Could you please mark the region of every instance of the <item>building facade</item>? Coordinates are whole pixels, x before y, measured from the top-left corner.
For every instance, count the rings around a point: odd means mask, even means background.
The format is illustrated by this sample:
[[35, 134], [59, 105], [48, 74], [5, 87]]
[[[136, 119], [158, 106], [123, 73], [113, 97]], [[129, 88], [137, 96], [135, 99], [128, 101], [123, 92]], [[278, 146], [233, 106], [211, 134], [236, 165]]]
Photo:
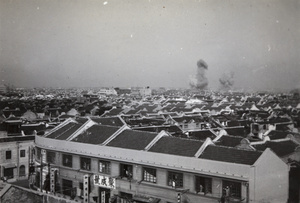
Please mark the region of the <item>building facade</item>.
[[[49, 181], [49, 190], [53, 193], [60, 193], [83, 202], [158, 202], [165, 203], [186, 202], [214, 202], [219, 201], [223, 195], [231, 201], [248, 202], [286, 202], [288, 198], [288, 176], [289, 168], [282, 160], [269, 149], [259, 152], [216, 146], [208, 139], [204, 142], [175, 138], [164, 132], [154, 134], [129, 130], [125, 127], [115, 129], [92, 125], [84, 129], [84, 125], [68, 134], [66, 128], [58, 127], [47, 136], [36, 136], [36, 155], [35, 160], [37, 166], [45, 166], [36, 168], [36, 186], [47, 191], [47, 181]], [[58, 134], [52, 134], [56, 131], [62, 131]], [[178, 143], [183, 143], [182, 147]]]
[[1, 179], [7, 181], [20, 179], [24, 179], [28, 177], [29, 171], [29, 160], [30, 158], [34, 140], [35, 136], [12, 136], [8, 137], [1, 137], [0, 140], [0, 175]]

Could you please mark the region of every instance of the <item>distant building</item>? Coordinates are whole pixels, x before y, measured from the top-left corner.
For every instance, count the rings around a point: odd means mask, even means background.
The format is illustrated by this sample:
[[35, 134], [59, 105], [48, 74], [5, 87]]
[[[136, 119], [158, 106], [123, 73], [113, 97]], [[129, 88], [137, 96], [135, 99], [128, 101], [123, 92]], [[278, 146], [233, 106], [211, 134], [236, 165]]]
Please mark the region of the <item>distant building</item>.
[[130, 94], [131, 93], [131, 89], [117, 88], [114, 89], [117, 91], [118, 95], [126, 94]]
[[141, 89], [140, 90], [139, 92], [142, 97], [147, 97], [152, 95], [152, 91], [149, 86]]
[[151, 91], [150, 87], [143, 87], [145, 88], [139, 87], [132, 87], [131, 90], [131, 95], [135, 97], [139, 97], [137, 98], [141, 97], [144, 98], [142, 97], [147, 97], [152, 95], [152, 89]]
[[1, 84], [0, 85], [0, 94], [3, 93], [7, 93], [7, 87], [5, 85]]
[[117, 91], [113, 88], [102, 88], [98, 93], [98, 94], [103, 95], [118, 95]]

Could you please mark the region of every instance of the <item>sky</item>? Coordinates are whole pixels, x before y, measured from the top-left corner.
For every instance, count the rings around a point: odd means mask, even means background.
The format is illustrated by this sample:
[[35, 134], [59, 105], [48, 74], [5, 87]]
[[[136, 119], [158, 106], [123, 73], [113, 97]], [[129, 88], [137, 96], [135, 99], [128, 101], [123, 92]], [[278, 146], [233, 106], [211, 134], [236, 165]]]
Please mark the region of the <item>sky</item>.
[[216, 89], [220, 87], [219, 78], [226, 73], [234, 72], [234, 89], [268, 90], [273, 89], [292, 89], [300, 86], [300, 0], [134, 0], [0, 0], [0, 78], [2, 83], [9, 84], [19, 87], [132, 87], [136, 86], [165, 87], [177, 87], [188, 88], [190, 78], [197, 72], [197, 61], [201, 59], [207, 63], [208, 67], [206, 74], [209, 89]]

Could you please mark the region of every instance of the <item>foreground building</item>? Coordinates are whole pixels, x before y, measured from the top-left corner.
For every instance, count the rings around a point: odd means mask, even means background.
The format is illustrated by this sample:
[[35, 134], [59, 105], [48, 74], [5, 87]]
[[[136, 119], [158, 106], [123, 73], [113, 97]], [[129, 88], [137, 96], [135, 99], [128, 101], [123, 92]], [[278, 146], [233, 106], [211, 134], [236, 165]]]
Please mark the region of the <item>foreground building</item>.
[[216, 202], [225, 194], [231, 201], [244, 202], [286, 202], [288, 198], [289, 167], [277, 155], [268, 148], [262, 152], [246, 150], [229, 147], [217, 146], [208, 138], [204, 141], [193, 140], [174, 137], [164, 131], [157, 133], [138, 131], [129, 129], [126, 125], [122, 126], [108, 126], [100, 125], [90, 119], [83, 123], [69, 119], [43, 136], [36, 136], [36, 157], [35, 161], [37, 166], [36, 175], [36, 186], [45, 190], [49, 190], [53, 193], [62, 193], [70, 198], [86, 202], [158, 202], [162, 203], [189, 202]]

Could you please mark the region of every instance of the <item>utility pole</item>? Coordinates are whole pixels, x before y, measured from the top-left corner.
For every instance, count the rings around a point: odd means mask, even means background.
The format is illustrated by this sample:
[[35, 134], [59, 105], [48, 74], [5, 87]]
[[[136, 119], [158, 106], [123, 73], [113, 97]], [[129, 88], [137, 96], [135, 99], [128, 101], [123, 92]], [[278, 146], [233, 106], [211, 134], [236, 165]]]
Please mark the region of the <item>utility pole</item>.
[[43, 159], [42, 160], [43, 153], [41, 149], [40, 160], [40, 190], [42, 193], [42, 179], [43, 175], [42, 177], [43, 167], [43, 161], [42, 163]]

